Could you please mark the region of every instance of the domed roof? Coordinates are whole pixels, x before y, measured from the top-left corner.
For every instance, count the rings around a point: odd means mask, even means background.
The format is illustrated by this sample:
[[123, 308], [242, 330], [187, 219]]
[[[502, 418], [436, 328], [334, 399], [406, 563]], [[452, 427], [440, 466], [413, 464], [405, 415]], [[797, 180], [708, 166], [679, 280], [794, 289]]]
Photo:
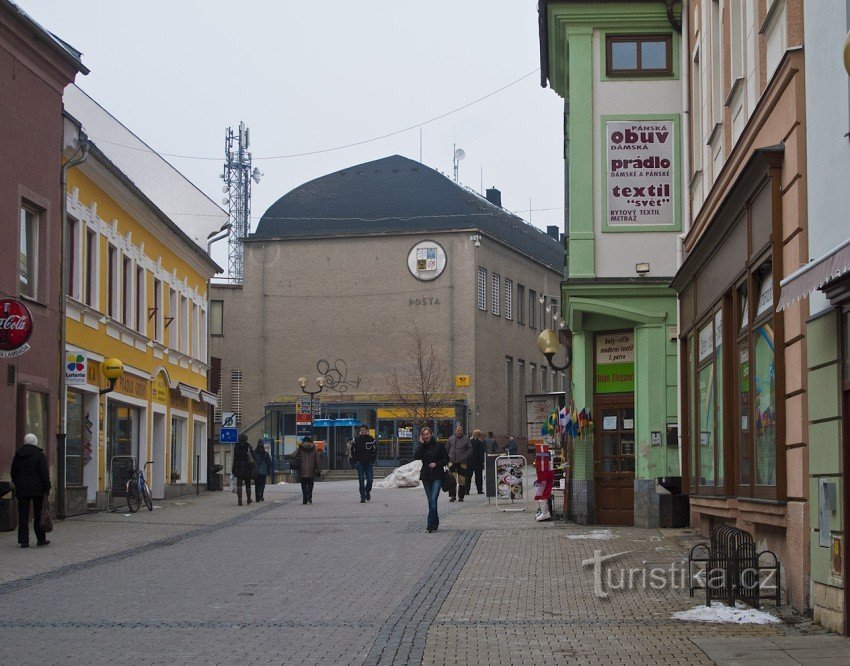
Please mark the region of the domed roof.
[[559, 270], [563, 269], [563, 244], [505, 210], [427, 166], [398, 154], [347, 168], [315, 179], [295, 188], [272, 204], [262, 217], [252, 238], [299, 238], [444, 231], [463, 229], [478, 229]]

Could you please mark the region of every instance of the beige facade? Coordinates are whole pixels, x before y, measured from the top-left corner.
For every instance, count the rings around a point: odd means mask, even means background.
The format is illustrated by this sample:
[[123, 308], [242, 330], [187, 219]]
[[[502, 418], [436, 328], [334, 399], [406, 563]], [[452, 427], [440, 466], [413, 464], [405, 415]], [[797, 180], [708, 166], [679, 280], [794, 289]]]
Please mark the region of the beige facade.
[[[245, 276], [243, 285], [212, 285], [210, 299], [222, 301], [222, 334], [211, 338], [211, 355], [222, 359], [222, 411], [240, 411], [244, 427], [262, 418], [266, 404], [300, 393], [297, 380], [303, 375], [313, 384], [319, 360], [345, 360], [349, 379], [360, 378], [359, 387], [341, 395], [325, 390], [322, 400], [387, 400], [389, 374], [408, 367], [407, 349], [417, 328], [445, 364], [448, 390], [467, 402], [469, 427], [503, 436], [524, 434], [523, 393], [544, 389], [541, 362], [546, 365], [535, 343], [545, 316], [551, 328], [561, 276], [558, 271], [473, 228], [447, 232], [299, 239], [254, 238], [245, 243]], [[408, 270], [408, 253], [422, 240], [436, 241], [446, 252], [445, 271], [433, 281], [421, 281]], [[564, 379], [547, 368], [546, 387], [563, 390]], [[485, 309], [479, 309], [479, 269], [486, 270]], [[469, 387], [453, 387], [455, 375], [470, 375]], [[535, 292], [535, 322], [529, 322], [531, 291]], [[519, 287], [523, 287], [523, 323], [519, 323]], [[498, 296], [494, 292], [494, 276], [498, 278]], [[241, 375], [241, 389], [233, 382]], [[478, 248], [472, 235], [480, 235]], [[540, 295], [550, 299], [542, 306]]]
[[806, 156], [801, 0], [728, 3], [706, 0], [689, 3], [685, 27], [688, 37], [691, 150], [689, 156], [689, 195], [691, 227], [683, 240], [684, 261], [672, 284], [680, 294], [680, 355], [682, 386], [682, 433], [683, 467], [691, 502], [692, 524], [707, 535], [716, 524], [729, 523], [751, 532], [759, 550], [770, 549], [783, 563], [783, 598], [801, 611], [809, 608], [809, 543], [807, 398], [806, 305], [798, 303], [778, 313], [779, 283], [807, 261]]

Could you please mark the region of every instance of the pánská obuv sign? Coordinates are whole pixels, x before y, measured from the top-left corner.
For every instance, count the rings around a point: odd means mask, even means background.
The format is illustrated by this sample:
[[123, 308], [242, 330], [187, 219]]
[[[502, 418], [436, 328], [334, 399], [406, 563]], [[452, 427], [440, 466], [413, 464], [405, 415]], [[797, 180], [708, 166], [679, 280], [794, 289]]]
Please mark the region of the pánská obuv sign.
[[33, 328], [32, 317], [26, 305], [14, 299], [2, 299], [0, 303], [0, 357], [9, 358], [21, 356], [31, 348], [28, 342], [31, 336]]
[[605, 195], [604, 226], [609, 227], [651, 226], [674, 227], [677, 223], [674, 178], [676, 125], [674, 120], [624, 120], [618, 119], [605, 121]]

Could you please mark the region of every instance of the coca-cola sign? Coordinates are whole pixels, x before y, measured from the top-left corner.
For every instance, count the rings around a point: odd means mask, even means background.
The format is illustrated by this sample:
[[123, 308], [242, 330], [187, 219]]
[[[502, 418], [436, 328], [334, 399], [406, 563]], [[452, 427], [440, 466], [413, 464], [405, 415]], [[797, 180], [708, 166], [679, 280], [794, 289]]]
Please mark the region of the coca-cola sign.
[[32, 317], [27, 307], [19, 301], [11, 299], [2, 299], [0, 303], [0, 357], [6, 358], [19, 356], [27, 352], [30, 348], [28, 341], [32, 333]]

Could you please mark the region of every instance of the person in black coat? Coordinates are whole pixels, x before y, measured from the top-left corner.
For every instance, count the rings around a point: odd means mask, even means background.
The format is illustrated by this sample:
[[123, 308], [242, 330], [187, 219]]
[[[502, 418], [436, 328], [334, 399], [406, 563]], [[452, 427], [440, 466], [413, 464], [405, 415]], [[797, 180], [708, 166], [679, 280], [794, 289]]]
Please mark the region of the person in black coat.
[[474, 476], [478, 494], [483, 494], [483, 472], [485, 461], [485, 450], [486, 446], [482, 434], [481, 430], [477, 429], [473, 431], [473, 436], [470, 441], [472, 449], [470, 460], [470, 473], [467, 482], [467, 487], [466, 494], [468, 495], [470, 491], [473, 474]]
[[24, 438], [24, 445], [16, 451], [11, 467], [11, 478], [15, 488], [15, 493], [18, 500], [19, 519], [18, 524], [18, 542], [22, 548], [29, 547], [29, 523], [30, 506], [32, 506], [33, 525], [38, 546], [45, 546], [50, 543], [40, 525], [43, 507], [51, 488], [47, 459], [42, 449], [37, 446], [38, 442], [36, 435], [29, 433]]
[[256, 448], [252, 453], [255, 465], [255, 497], [257, 502], [264, 502], [264, 490], [267, 480], [267, 476], [273, 473], [273, 467], [271, 458], [261, 439], [257, 444]]
[[357, 469], [361, 504], [370, 500], [373, 481], [373, 474], [374, 464], [377, 459], [377, 447], [375, 438], [370, 435], [366, 426], [361, 426], [351, 448], [351, 457]]
[[237, 482], [237, 491], [238, 505], [242, 507], [242, 487], [244, 483], [246, 489], [247, 505], [252, 504], [251, 493], [251, 481], [255, 475], [255, 470], [251, 447], [246, 434], [242, 434], [234, 446], [233, 459], [231, 472]]
[[445, 473], [444, 469], [449, 461], [448, 453], [444, 445], [434, 438], [430, 428], [426, 427], [420, 431], [418, 446], [414, 454], [414, 459], [423, 461], [420, 476], [427, 496], [429, 509], [427, 527], [429, 533], [436, 531], [439, 526], [439, 518], [437, 508], [438, 499]]

